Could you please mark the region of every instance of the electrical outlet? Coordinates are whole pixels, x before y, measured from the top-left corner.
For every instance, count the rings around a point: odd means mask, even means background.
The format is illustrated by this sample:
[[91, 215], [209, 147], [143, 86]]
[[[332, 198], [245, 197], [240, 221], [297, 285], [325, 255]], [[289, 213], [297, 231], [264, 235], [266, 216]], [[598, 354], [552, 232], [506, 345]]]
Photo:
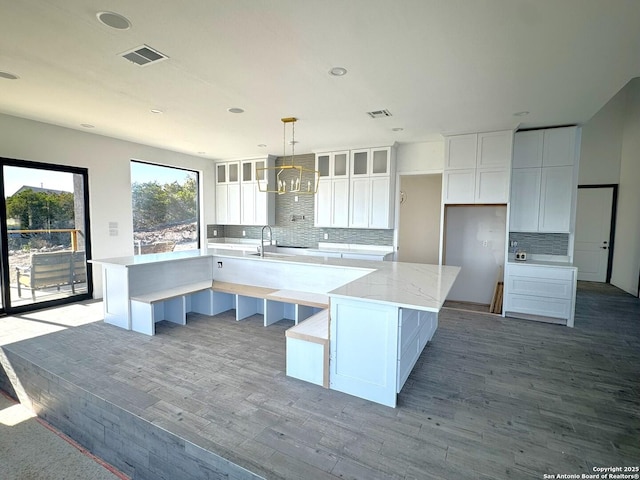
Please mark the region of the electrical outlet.
[[329, 235], [328, 233], [324, 233], [324, 240], [328, 240], [329, 239]]
[[246, 236], [246, 232], [244, 229], [242, 232], [242, 236], [245, 237]]
[[482, 245], [483, 247], [487, 247], [488, 246], [488, 242], [487, 240], [483, 240]]
[[299, 200], [298, 196], [296, 196], [298, 195], [294, 196], [294, 202], [296, 202], [296, 204]]
[[214, 230], [213, 232], [213, 236], [216, 237], [217, 237], [218, 233], [217, 230]]

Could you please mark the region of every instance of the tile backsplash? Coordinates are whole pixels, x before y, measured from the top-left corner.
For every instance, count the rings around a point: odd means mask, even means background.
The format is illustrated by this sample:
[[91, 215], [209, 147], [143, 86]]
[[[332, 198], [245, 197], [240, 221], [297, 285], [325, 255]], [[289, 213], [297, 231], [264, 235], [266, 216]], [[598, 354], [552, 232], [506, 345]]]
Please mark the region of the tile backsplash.
[[510, 244], [514, 241], [518, 243], [517, 247], [510, 247], [510, 253], [519, 250], [525, 251], [530, 254], [553, 255], [560, 255], [564, 256], [568, 255], [569, 234], [551, 233], [532, 233], [510, 232], [509, 236]]
[[[393, 245], [393, 230], [348, 229], [342, 228], [314, 228], [314, 195], [299, 195], [296, 203], [294, 194], [275, 195], [275, 211], [276, 223], [272, 227], [273, 234], [279, 245], [286, 245], [310, 247], [317, 247], [319, 242], [369, 244], [370, 245]], [[222, 225], [207, 225], [207, 238], [214, 238], [213, 231], [217, 229], [218, 237], [260, 239], [262, 226]], [[311, 154], [295, 155], [295, 163], [311, 169], [315, 169], [315, 155]], [[275, 164], [280, 166], [283, 162], [283, 157], [278, 157]], [[343, 207], [348, 209], [348, 204]], [[325, 234], [329, 237], [324, 239]]]

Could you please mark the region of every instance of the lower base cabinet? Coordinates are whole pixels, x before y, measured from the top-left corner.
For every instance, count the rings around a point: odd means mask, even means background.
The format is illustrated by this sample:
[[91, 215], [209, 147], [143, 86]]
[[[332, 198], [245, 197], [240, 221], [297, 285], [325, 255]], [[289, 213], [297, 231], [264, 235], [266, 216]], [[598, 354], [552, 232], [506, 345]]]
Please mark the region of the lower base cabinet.
[[332, 297], [331, 304], [331, 329], [330, 338], [339, 340], [330, 342], [330, 388], [350, 394], [392, 407], [396, 406], [397, 395], [401, 390], [427, 343], [432, 338], [437, 326], [437, 313], [368, 302]]
[[573, 328], [574, 320], [577, 271], [576, 267], [539, 265], [523, 265], [508, 263], [505, 279], [505, 286], [506, 292], [504, 309], [507, 316], [546, 321], [557, 323], [564, 323]]

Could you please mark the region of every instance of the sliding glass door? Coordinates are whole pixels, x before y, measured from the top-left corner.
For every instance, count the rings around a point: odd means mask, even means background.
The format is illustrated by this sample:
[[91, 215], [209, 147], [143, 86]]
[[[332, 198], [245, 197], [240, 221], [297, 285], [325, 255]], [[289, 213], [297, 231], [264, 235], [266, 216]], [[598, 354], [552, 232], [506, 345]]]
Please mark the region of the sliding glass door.
[[0, 211], [2, 218], [2, 307], [9, 313], [65, 303], [91, 297], [92, 289], [90, 270], [87, 263], [89, 249], [87, 199], [87, 169], [2, 159], [2, 204]]

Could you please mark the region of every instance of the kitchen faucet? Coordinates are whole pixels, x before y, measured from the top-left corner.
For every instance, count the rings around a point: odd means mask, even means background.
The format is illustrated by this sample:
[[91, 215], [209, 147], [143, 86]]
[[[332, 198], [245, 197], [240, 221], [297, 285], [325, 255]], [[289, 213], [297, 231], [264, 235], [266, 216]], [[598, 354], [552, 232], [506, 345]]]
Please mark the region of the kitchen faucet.
[[264, 239], [264, 235], [265, 229], [269, 229], [269, 240], [271, 243], [272, 235], [272, 230], [270, 226], [266, 225], [262, 227], [261, 234], [261, 247], [260, 256], [263, 257], [265, 256]]

